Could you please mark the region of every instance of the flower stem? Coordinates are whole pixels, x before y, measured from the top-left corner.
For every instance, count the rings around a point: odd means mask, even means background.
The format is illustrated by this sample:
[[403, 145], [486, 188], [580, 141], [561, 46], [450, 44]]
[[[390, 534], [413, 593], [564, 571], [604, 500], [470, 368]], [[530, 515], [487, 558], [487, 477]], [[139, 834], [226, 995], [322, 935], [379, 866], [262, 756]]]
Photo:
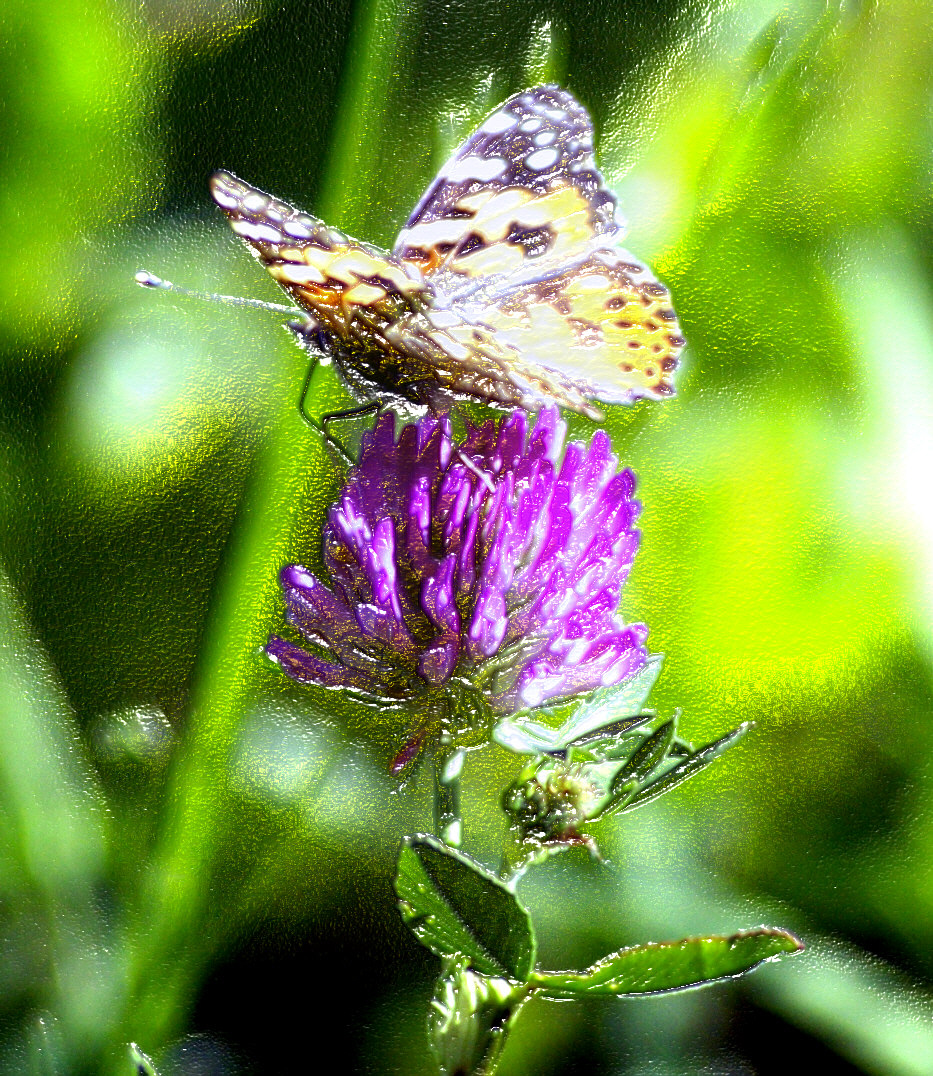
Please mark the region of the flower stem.
[[461, 748], [452, 749], [444, 737], [435, 753], [434, 819], [436, 834], [449, 846], [459, 848], [462, 841], [462, 823], [460, 802], [461, 796], [461, 778], [465, 756], [465, 751]]

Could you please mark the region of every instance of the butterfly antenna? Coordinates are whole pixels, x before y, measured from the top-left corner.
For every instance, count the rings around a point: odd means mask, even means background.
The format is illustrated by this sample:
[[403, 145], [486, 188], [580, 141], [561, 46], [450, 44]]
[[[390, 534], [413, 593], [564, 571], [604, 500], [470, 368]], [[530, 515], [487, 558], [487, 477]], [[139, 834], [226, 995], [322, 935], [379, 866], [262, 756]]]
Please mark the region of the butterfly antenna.
[[136, 282], [143, 287], [169, 291], [187, 298], [217, 302], [227, 305], [261, 309], [293, 316], [298, 312], [294, 306], [272, 303], [255, 299], [205, 292], [184, 288], [144, 270], [140, 270], [135, 275]]

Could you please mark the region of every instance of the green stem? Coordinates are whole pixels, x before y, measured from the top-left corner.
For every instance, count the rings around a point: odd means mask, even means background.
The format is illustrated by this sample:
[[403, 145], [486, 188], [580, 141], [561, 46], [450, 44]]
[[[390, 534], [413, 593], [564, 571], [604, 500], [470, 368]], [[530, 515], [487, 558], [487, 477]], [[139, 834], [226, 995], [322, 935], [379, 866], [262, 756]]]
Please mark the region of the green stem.
[[434, 821], [436, 834], [449, 846], [459, 848], [462, 842], [461, 791], [461, 778], [466, 752], [462, 749], [451, 749], [443, 738], [434, 755], [435, 773], [434, 804]]
[[321, 198], [316, 210], [322, 218], [348, 228], [370, 232], [373, 177], [384, 164], [386, 128], [392, 125], [393, 87], [405, 74], [407, 57], [411, 56], [410, 40], [420, 5], [416, 0], [360, 0], [350, 39], [348, 71], [344, 78], [343, 97], [331, 141]]

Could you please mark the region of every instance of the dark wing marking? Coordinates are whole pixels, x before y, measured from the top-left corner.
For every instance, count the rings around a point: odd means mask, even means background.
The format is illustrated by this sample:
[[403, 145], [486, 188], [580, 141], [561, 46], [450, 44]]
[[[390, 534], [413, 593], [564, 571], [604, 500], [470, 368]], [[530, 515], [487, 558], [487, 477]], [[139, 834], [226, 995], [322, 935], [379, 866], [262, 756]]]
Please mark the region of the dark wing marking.
[[362, 243], [225, 172], [217, 172], [211, 179], [211, 192], [216, 203], [227, 214], [232, 230], [244, 239], [271, 275], [315, 321], [339, 339], [347, 339], [358, 325], [360, 313], [367, 310], [376, 321], [389, 322], [417, 307], [417, 300], [432, 290], [418, 271], [387, 252]]
[[615, 218], [615, 200], [605, 186], [595, 164], [592, 125], [586, 110], [567, 92], [555, 86], [542, 86], [514, 95], [487, 118], [447, 162], [413, 211], [395, 246], [395, 253], [429, 273], [440, 269], [467, 276], [513, 272], [529, 259], [541, 266], [570, 259], [601, 236], [609, 243], [619, 230]]

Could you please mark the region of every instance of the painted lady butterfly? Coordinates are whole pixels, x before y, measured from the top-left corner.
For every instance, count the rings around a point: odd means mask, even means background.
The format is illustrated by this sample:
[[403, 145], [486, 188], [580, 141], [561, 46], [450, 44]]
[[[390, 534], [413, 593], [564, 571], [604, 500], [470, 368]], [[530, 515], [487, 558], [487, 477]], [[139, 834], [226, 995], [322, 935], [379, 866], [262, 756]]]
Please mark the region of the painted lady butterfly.
[[495, 111], [447, 162], [414, 210], [391, 254], [357, 241], [222, 171], [211, 179], [213, 198], [273, 277], [310, 318], [301, 333], [311, 350], [323, 349], [357, 395], [446, 409], [454, 400], [474, 398], [498, 407], [536, 408], [553, 402], [597, 419], [603, 416], [593, 402], [626, 403], [641, 397], [663, 398], [673, 393], [673, 373], [684, 342], [666, 289], [639, 260], [618, 246], [622, 231], [615, 217], [615, 202], [594, 165], [592, 124], [586, 112], [570, 94], [554, 86], [541, 86], [513, 96]]

